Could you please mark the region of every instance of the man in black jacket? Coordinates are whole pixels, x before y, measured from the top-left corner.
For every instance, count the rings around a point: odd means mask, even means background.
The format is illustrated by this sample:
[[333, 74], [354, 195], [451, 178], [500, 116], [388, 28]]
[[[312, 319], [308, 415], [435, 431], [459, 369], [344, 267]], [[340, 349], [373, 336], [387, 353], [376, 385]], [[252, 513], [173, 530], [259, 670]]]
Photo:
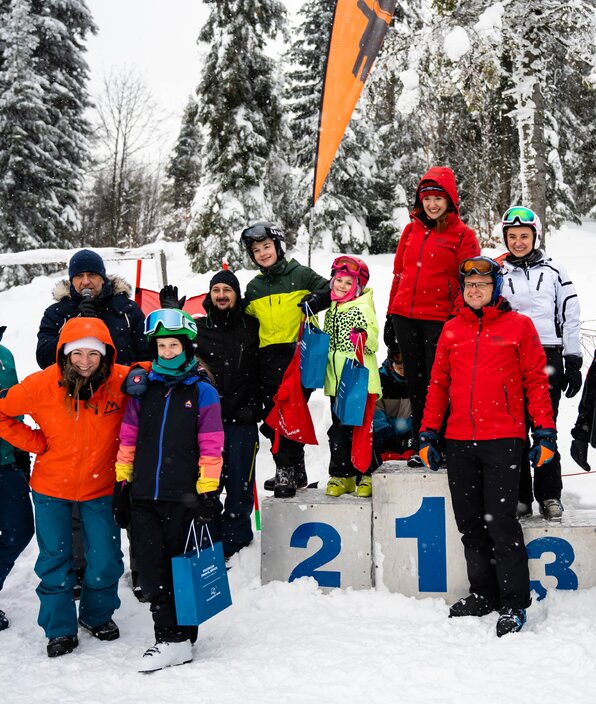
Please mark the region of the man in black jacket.
[[222, 270], [214, 275], [210, 282], [210, 291], [203, 304], [208, 316], [198, 319], [197, 355], [213, 375], [216, 387], [220, 395], [225, 439], [221, 484], [227, 490], [222, 521], [222, 537], [224, 553], [227, 558], [249, 544], [253, 537], [251, 524], [256, 454], [259, 446], [257, 424], [262, 418], [262, 404], [259, 391], [259, 324], [257, 319], [245, 313], [238, 280], [229, 270]]
[[60, 332], [66, 320], [81, 315], [88, 317], [99, 317], [107, 326], [117, 351], [116, 362], [126, 365], [138, 361], [150, 360], [151, 356], [144, 332], [144, 316], [139, 306], [130, 297], [132, 287], [123, 279], [117, 275], [107, 276], [103, 260], [97, 253], [90, 250], [81, 250], [72, 257], [69, 263], [69, 281], [61, 280], [54, 288], [53, 295], [56, 302], [45, 310], [39, 329], [36, 356], [39, 366], [43, 369], [56, 362], [56, 348]]

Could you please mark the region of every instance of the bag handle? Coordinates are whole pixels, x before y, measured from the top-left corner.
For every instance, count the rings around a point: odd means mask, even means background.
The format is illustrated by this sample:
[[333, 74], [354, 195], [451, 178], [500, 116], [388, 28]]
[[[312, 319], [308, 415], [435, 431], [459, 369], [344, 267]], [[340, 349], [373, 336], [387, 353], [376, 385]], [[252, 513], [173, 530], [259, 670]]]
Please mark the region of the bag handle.
[[214, 550], [214, 545], [210, 533], [209, 529], [206, 523], [203, 523], [201, 527], [200, 542], [197, 538], [194, 518], [190, 524], [184, 550], [183, 552], [186, 553], [190, 542], [191, 534], [194, 538], [194, 543], [198, 556], [199, 552], [199, 547], [202, 543], [205, 530], [212, 550]]

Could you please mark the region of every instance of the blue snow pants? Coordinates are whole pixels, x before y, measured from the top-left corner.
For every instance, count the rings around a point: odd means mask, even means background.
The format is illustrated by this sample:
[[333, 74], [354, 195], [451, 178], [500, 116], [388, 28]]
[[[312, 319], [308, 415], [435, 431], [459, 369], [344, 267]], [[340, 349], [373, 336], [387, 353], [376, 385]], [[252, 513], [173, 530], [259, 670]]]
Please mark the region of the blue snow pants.
[[15, 464], [0, 465], [0, 591], [19, 554], [26, 548], [34, 534], [33, 514], [29, 492], [29, 485], [22, 472]]
[[[48, 638], [77, 634], [77, 614], [73, 591], [76, 580], [74, 569], [72, 539], [72, 509], [75, 502], [56, 498], [33, 492], [39, 556], [35, 566], [35, 572], [41, 581], [36, 591], [40, 600], [38, 623], [44, 630]], [[95, 626], [108, 622], [120, 604], [117, 591], [118, 581], [124, 570], [120, 542], [120, 530], [114, 522], [111, 507], [111, 495], [78, 503], [83, 533], [83, 541], [87, 565], [79, 603], [79, 615], [88, 625]]]

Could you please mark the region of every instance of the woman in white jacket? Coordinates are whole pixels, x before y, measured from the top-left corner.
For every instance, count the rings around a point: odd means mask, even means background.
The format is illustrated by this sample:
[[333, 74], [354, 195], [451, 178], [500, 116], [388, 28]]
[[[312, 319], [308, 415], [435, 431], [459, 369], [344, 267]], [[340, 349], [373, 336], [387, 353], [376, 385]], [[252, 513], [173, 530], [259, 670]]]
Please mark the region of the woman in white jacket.
[[[502, 232], [508, 251], [502, 261], [504, 280], [502, 293], [514, 310], [531, 318], [538, 332], [547, 357], [551, 399], [555, 421], [562, 392], [569, 398], [578, 394], [582, 384], [581, 370], [582, 360], [580, 341], [580, 309], [577, 293], [565, 269], [546, 255], [540, 249], [542, 226], [538, 215], [530, 209], [514, 205], [502, 217]], [[542, 515], [548, 520], [559, 521], [562, 517], [561, 491], [562, 487], [560, 457], [558, 451], [554, 459], [535, 473], [533, 490]], [[519, 515], [531, 515], [533, 497], [531, 472], [525, 451], [520, 482]]]

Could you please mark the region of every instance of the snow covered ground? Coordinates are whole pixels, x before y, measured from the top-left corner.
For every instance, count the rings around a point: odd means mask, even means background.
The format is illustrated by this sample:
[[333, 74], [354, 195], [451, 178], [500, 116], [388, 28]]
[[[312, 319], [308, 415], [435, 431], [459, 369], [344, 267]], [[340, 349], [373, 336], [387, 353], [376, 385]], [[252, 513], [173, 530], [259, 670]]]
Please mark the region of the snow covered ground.
[[[528, 624], [520, 634], [499, 640], [494, 633], [495, 618], [448, 620], [448, 606], [440, 599], [416, 600], [380, 591], [321, 593], [311, 578], [288, 584], [276, 582], [260, 586], [260, 537], [232, 560], [230, 576], [234, 605], [201, 628], [192, 664], [149, 675], [137, 674], [134, 662], [153, 641], [149, 605], [139, 604], [128, 587], [129, 573], [122, 578], [120, 594], [123, 603], [115, 618], [121, 628], [121, 640], [103, 644], [85, 633], [80, 634], [80, 647], [71, 655], [51, 661], [45, 654], [46, 638], [36, 624], [38, 601], [34, 591], [38, 581], [33, 571], [37, 550], [35, 542], [23, 553], [0, 594], [0, 606], [11, 620], [11, 627], [0, 635], [1, 704], [42, 701], [47, 704], [143, 702], [149, 704], [175, 698], [179, 702], [307, 703], [347, 704], [364, 702], [413, 704], [526, 702], [538, 698], [561, 704], [589, 704], [596, 698], [596, 589], [573, 592], [549, 592], [545, 601], [535, 602], [528, 613]], [[28, 285], [0, 293], [0, 324], [9, 326], [2, 341], [14, 352], [20, 377], [37, 370], [35, 359], [36, 331], [56, 277], [40, 277]], [[586, 331], [584, 360], [590, 361], [596, 337], [596, 287], [593, 270], [596, 222], [591, 220], [580, 227], [566, 225], [548, 240], [549, 254], [566, 265], [578, 289]], [[568, 456], [569, 432], [577, 413], [577, 399], [562, 399], [559, 424], [566, 506], [596, 508], [596, 471], [586, 475]], [[329, 422], [328, 404], [319, 390], [309, 402], [321, 446], [307, 448], [307, 463], [310, 480], [325, 478], [328, 459], [325, 433]], [[210, 275], [193, 275], [180, 244], [166, 244], [169, 280], [190, 296], [207, 290]], [[367, 256], [379, 319], [383, 322], [391, 279], [392, 255]], [[267, 441], [258, 455], [258, 487], [274, 471]], [[333, 254], [317, 251], [312, 266], [322, 274], [328, 273]], [[108, 263], [108, 272], [120, 273], [134, 283], [134, 263]], [[152, 265], [144, 262], [142, 286], [154, 289], [156, 280]], [[238, 274], [243, 289], [255, 272], [241, 270]], [[306, 255], [296, 251], [296, 258], [305, 263]]]

